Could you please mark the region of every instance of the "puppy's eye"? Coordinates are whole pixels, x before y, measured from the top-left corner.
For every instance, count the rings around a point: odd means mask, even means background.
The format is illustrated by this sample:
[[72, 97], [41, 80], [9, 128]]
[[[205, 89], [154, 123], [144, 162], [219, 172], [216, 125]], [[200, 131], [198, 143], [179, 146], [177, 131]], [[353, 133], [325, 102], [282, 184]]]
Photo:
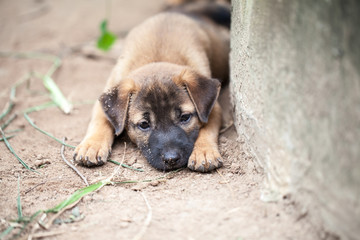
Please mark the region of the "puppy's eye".
[[147, 121], [143, 121], [139, 123], [137, 124], [139, 125], [137, 125], [140, 130], [145, 131], [149, 130], [150, 128], [150, 123]]
[[184, 124], [188, 123], [190, 120], [192, 116], [192, 114], [190, 113], [186, 114], [182, 114], [180, 117], [180, 122]]

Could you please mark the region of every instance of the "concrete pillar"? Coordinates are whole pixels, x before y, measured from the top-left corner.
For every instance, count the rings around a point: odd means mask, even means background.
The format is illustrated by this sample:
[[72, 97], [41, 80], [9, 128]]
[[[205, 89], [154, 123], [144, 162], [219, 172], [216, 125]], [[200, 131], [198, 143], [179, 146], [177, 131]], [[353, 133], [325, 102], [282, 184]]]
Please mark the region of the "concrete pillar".
[[235, 122], [238, 133], [245, 141], [251, 152], [263, 168], [267, 177], [267, 191], [261, 196], [266, 201], [276, 200], [288, 193], [305, 208], [315, 222], [344, 239], [359, 239], [360, 233], [360, 0], [304, 0], [298, 1], [276, 0], [233, 0], [231, 51], [231, 93], [235, 111]]

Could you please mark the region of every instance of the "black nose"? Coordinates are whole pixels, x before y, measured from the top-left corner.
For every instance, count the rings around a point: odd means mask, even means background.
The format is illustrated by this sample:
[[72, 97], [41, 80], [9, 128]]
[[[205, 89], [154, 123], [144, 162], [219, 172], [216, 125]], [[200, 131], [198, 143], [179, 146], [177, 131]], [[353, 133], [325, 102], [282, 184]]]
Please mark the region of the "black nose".
[[162, 156], [162, 160], [163, 160], [165, 164], [171, 165], [175, 165], [180, 158], [180, 154], [178, 152], [174, 150], [172, 150], [165, 152]]

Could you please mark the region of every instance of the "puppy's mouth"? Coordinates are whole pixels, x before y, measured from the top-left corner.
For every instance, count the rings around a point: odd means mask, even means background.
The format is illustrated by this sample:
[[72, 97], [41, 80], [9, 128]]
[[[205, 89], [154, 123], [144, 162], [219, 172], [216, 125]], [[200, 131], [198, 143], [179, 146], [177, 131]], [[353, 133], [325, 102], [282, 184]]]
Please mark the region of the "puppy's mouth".
[[[151, 166], [161, 171], [169, 171], [174, 170], [185, 167], [187, 166], [189, 157], [190, 157], [191, 151], [186, 151], [184, 152], [178, 149], [174, 149], [165, 151], [158, 151], [161, 149], [156, 149], [152, 150], [152, 149], [144, 145], [141, 149], [143, 154]], [[192, 151], [192, 147], [191, 145], [191, 149]]]

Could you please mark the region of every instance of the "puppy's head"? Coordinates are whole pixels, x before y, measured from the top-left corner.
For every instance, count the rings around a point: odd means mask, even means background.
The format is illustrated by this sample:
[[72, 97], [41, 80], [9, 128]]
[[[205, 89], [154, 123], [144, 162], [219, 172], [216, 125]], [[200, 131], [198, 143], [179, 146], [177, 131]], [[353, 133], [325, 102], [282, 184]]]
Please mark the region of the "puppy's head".
[[191, 154], [201, 126], [208, 121], [208, 118], [219, 93], [220, 85], [219, 81], [215, 79], [210, 79], [200, 75], [192, 71], [179, 66], [171, 66], [156, 64], [154, 66], [144, 67], [138, 70], [111, 90], [100, 97], [100, 101], [107, 117], [115, 129], [115, 134], [118, 135], [125, 129], [133, 142], [139, 147], [150, 164], [154, 167], [160, 170], [170, 170], [185, 167]]

